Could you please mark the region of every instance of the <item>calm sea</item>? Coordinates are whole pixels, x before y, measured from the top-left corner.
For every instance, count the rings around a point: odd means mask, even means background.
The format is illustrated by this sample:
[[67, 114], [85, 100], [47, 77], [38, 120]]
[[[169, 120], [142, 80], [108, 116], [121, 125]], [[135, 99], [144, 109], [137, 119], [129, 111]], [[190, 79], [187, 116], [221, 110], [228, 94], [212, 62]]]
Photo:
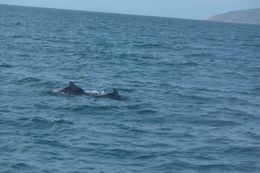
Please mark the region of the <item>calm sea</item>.
[[[1, 5], [0, 10], [0, 173], [84, 173], [88, 172], [99, 173], [174, 173], [260, 173], [260, 26], [220, 23], [200, 21], [87, 12], [8, 6]], [[109, 92], [115, 87], [126, 99], [122, 101], [82, 96], [73, 96], [57, 95], [51, 91], [66, 87], [69, 81], [73, 81], [86, 90], [101, 92]]]

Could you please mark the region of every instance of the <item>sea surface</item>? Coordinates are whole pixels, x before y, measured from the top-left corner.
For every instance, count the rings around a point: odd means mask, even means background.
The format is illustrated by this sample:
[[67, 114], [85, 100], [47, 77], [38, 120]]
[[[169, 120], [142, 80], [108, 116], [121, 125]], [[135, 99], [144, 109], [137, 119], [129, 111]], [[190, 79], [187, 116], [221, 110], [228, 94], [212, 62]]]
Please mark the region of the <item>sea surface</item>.
[[[148, 173], [260, 173], [260, 26], [165, 18], [63, 10], [8, 6], [0, 5], [0, 173]], [[96, 92], [111, 92], [113, 88], [117, 88], [119, 92], [125, 99], [121, 101], [85, 96], [60, 95], [54, 92], [67, 86], [70, 80], [85, 90]]]

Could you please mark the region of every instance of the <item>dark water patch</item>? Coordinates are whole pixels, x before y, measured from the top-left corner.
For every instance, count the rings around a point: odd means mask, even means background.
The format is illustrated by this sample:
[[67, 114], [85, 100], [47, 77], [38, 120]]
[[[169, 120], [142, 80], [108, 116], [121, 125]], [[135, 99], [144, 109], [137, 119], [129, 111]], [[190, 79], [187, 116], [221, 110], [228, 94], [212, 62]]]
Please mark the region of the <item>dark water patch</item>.
[[11, 24], [15, 25], [19, 25], [18, 26], [23, 24], [21, 23], [23, 22], [15, 22]]
[[1, 153], [9, 153], [9, 154], [17, 151], [18, 149], [15, 147], [9, 144], [5, 144], [7, 145], [0, 145], [0, 149]]
[[17, 55], [18, 56], [19, 56], [23, 58], [29, 58], [30, 56], [30, 54], [22, 53]]
[[158, 64], [171, 67], [177, 67], [175, 68], [182, 67], [195, 67], [200, 65], [201, 64], [192, 61], [184, 62], [178, 62], [171, 60], [172, 61], [168, 61], [162, 60], [164, 61], [160, 61]]
[[26, 171], [24, 170], [30, 171], [33, 167], [26, 163], [22, 162], [21, 163], [17, 163], [12, 165], [11, 167], [17, 170], [22, 171]]
[[260, 44], [244, 43], [243, 43], [239, 45], [243, 46], [241, 47], [252, 48], [258, 48], [256, 49], [260, 48]]
[[260, 147], [258, 146], [233, 146], [235, 147], [230, 147], [227, 149], [223, 150], [223, 154], [224, 153], [239, 155], [258, 155], [258, 157], [260, 153], [260, 149], [259, 151]]
[[196, 165], [191, 164], [187, 162], [183, 162], [178, 160], [179, 159], [176, 159], [171, 162], [160, 164], [157, 163], [156, 166], [152, 166], [152, 169], [160, 172], [168, 172], [170, 170], [178, 171], [179, 172], [183, 171], [183, 167], [185, 166], [186, 171], [184, 172], [189, 171], [187, 172], [194, 170], [196, 170]]
[[144, 109], [142, 110], [136, 111], [137, 114], [142, 115], [152, 115], [157, 114], [159, 113], [155, 110], [151, 109]]
[[12, 37], [16, 39], [19, 38], [24, 38], [24, 36], [22, 35], [13, 35]]
[[260, 91], [260, 86], [255, 86], [252, 90], [255, 94], [259, 95]]
[[212, 58], [214, 55], [210, 53], [192, 53], [190, 54], [186, 54], [185, 57], [190, 58], [207, 58], [205, 57], [209, 58]]
[[260, 133], [256, 131], [246, 131], [248, 132], [244, 132], [245, 136], [250, 137], [248, 138], [256, 139], [260, 140]]
[[214, 37], [216, 38], [210, 37], [205, 37], [202, 39], [207, 40], [211, 42], [221, 41], [223, 40], [218, 39], [220, 38]]
[[9, 64], [0, 64], [0, 69], [3, 68], [12, 68], [13, 66]]

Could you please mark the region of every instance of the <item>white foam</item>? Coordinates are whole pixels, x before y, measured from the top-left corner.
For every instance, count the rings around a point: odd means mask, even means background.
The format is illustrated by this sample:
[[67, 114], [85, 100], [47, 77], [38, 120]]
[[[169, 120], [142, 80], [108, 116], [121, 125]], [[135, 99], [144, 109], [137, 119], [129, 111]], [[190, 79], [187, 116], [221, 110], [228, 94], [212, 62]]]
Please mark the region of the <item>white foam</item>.
[[105, 92], [103, 91], [100, 92], [95, 90], [91, 90], [87, 91], [84, 91], [88, 94], [94, 96], [101, 96], [105, 95]]

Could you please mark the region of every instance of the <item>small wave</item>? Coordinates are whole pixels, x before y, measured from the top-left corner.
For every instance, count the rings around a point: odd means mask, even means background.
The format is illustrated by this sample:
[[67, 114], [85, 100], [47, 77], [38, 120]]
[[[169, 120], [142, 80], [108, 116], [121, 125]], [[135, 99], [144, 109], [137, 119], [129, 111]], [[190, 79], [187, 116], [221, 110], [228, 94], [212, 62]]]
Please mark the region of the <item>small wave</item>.
[[98, 106], [91, 105], [93, 106], [87, 105], [80, 105], [82, 106], [78, 106], [69, 108], [71, 111], [75, 112], [79, 112], [86, 113], [90, 111], [98, 112], [99, 111], [109, 111], [117, 109], [120, 109], [120, 107], [116, 106], [100, 106], [96, 105]]
[[257, 153], [260, 154], [260, 147], [258, 146], [242, 146], [244, 147], [238, 146], [233, 146], [235, 147], [231, 147], [225, 150], [223, 150], [223, 153], [233, 154], [237, 154], [241, 155], [242, 154], [246, 154], [251, 155], [249, 154], [257, 155]]
[[103, 152], [106, 156], [111, 157], [122, 158], [120, 159], [130, 157], [135, 157], [139, 152], [134, 150], [120, 149], [105, 149], [107, 150], [103, 150]]
[[22, 53], [20, 54], [19, 55], [19, 56], [25, 58], [29, 58], [30, 56], [30, 54]]
[[156, 156], [151, 153], [152, 154], [142, 154], [144, 155], [139, 154], [133, 159], [138, 160], [146, 160], [144, 159], [148, 160], [146, 159], [152, 159], [156, 157]]
[[177, 65], [182, 66], [199, 66], [199, 64], [194, 62], [183, 62], [185, 63], [180, 63]]
[[203, 120], [199, 119], [201, 120], [193, 120], [189, 121], [190, 123], [197, 124], [202, 124], [206, 126], [213, 126], [218, 127], [229, 126], [227, 127], [233, 126], [240, 125], [240, 123], [234, 121], [228, 120]]
[[147, 115], [156, 114], [158, 113], [156, 110], [148, 109], [144, 109], [142, 110], [136, 111], [137, 114], [142, 115], [146, 115], [149, 114]]
[[42, 128], [46, 128], [57, 125], [60, 126], [67, 125], [71, 125], [75, 123], [65, 120], [61, 119], [55, 120], [50, 120], [39, 117], [34, 117], [32, 118], [20, 118], [19, 121], [21, 121], [23, 126], [25, 127]]
[[218, 171], [219, 172], [224, 172], [228, 170], [230, 171], [234, 169], [231, 169], [235, 166], [231, 165], [230, 165], [222, 163], [217, 164], [217, 163], [215, 164], [207, 164], [198, 166], [198, 169], [202, 171], [203, 173], [204, 171], [209, 172], [207, 171], [212, 172], [210, 171], [215, 172], [217, 169]]
[[19, 22], [15, 22], [17, 23], [14, 23], [14, 25], [21, 25], [23, 23]]
[[134, 110], [141, 109], [143, 105], [141, 104], [135, 104], [131, 105], [127, 105], [124, 107], [130, 110]]
[[32, 168], [29, 164], [22, 162], [21, 163], [17, 163], [12, 165], [12, 168], [18, 169], [19, 171], [24, 170], [30, 170]]
[[0, 152], [4, 151], [7, 152], [11, 153], [17, 151], [18, 150], [15, 146], [7, 144], [2, 144], [1, 142], [0, 148]]
[[184, 56], [188, 58], [195, 57], [201, 57], [199, 58], [204, 57], [210, 57], [213, 55], [210, 53], [195, 53], [191, 54], [188, 54]]
[[204, 37], [206, 38], [202, 38], [209, 41], [217, 42], [215, 41], [222, 41], [218, 38], [208, 37]]
[[253, 132], [247, 131], [249, 132], [245, 132], [245, 136], [246, 135], [251, 138], [253, 139], [260, 140], [260, 134], [256, 133], [257, 132]]
[[241, 45], [241, 46], [251, 48], [260, 48], [260, 44], [244, 43], [242, 44]]
[[151, 48], [155, 48], [162, 47], [162, 45], [161, 44], [151, 43], [144, 44], [146, 43], [142, 44], [136, 44], [132, 45], [135, 47], [142, 48], [150, 49]]
[[258, 92], [259, 94], [260, 90], [260, 86], [257, 86], [252, 89], [252, 90], [256, 92], [257, 93]]
[[179, 63], [171, 62], [164, 61], [160, 63], [163, 65], [178, 66], [189, 66], [187, 67], [192, 66], [197, 66], [201, 65], [195, 62], [183, 62]]
[[20, 78], [19, 83], [25, 83], [36, 82], [40, 82], [41, 80], [37, 78], [31, 77], [27, 77], [22, 79], [21, 80]]
[[47, 145], [53, 147], [63, 148], [67, 148], [70, 146], [67, 146], [67, 145], [60, 142], [56, 140], [41, 139], [34, 139], [34, 141], [33, 139], [34, 143], [43, 145]]
[[[189, 169], [194, 169], [195, 167], [196, 166], [187, 162], [183, 162], [179, 161], [176, 160], [175, 162], [165, 163], [153, 166], [153, 169], [158, 170], [158, 172], [168, 172], [169, 170], [179, 170], [181, 172], [180, 170], [183, 170], [184, 167], [186, 170]], [[175, 171], [177, 172], [179, 171]]]

